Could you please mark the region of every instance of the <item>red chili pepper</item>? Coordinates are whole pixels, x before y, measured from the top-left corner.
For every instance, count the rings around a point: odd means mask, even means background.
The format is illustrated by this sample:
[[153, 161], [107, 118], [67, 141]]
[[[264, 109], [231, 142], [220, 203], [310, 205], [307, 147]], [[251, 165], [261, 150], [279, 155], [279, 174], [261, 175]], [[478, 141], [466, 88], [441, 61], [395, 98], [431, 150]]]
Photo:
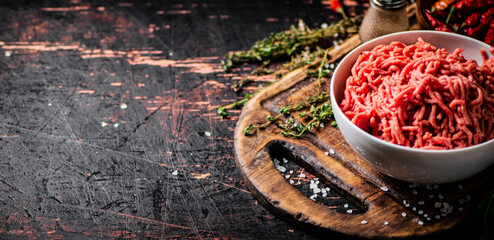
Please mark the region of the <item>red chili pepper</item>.
[[454, 4], [454, 6], [458, 11], [463, 12], [468, 12], [476, 9], [483, 8], [487, 7], [491, 5], [494, 5], [494, 0], [460, 0]]
[[444, 10], [448, 8], [449, 6], [450, 5], [456, 2], [458, 0], [438, 0], [440, 1], [436, 1], [432, 6], [431, 10], [432, 12]]
[[336, 12], [341, 14], [345, 19], [346, 17], [346, 16], [342, 3], [341, 4], [340, 0], [330, 0], [330, 5], [332, 10]]
[[494, 7], [489, 9], [481, 15], [480, 20], [478, 25], [474, 27], [470, 27], [466, 29], [465, 28], [465, 32], [468, 36], [475, 37], [473, 38], [479, 37], [479, 36], [486, 27], [490, 25], [489, 24], [494, 17]]
[[472, 27], [478, 24], [481, 16], [483, 12], [484, 11], [477, 11], [469, 15], [465, 21], [465, 26], [470, 27]]
[[424, 10], [424, 14], [426, 17], [430, 25], [434, 30], [441, 31], [454, 32], [453, 29], [444, 23], [440, 21], [440, 20], [433, 16], [429, 10]]
[[489, 28], [484, 39], [484, 42], [494, 47], [494, 20], [491, 20], [490, 25], [489, 23]]

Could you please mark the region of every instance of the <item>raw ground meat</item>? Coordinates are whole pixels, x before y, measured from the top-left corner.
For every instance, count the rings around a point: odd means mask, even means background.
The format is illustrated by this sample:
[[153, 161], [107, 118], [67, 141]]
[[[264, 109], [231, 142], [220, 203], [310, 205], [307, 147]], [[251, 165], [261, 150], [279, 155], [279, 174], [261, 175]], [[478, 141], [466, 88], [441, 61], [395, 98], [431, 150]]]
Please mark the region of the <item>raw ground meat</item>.
[[[353, 66], [351, 75], [346, 82], [345, 97], [340, 106], [345, 115], [357, 126], [377, 137], [389, 142], [409, 147], [425, 149], [450, 149], [466, 147], [484, 142], [494, 137], [494, 58], [488, 58], [486, 51], [481, 51], [483, 62], [480, 66], [473, 60], [467, 60], [461, 55], [462, 49], [457, 49], [450, 54], [444, 49], [439, 49], [419, 38], [415, 44], [407, 45], [400, 42], [394, 42], [388, 45], [379, 45], [372, 50], [363, 52]], [[490, 52], [494, 54], [494, 48]]]

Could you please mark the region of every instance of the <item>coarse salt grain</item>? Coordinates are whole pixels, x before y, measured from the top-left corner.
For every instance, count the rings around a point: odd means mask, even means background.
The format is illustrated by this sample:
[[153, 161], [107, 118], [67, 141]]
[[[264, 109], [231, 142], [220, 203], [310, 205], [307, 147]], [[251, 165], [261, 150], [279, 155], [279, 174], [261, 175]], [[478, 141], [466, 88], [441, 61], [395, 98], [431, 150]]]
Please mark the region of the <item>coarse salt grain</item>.
[[172, 175], [176, 176], [177, 174], [178, 176], [178, 170], [174, 170], [172, 173]]
[[384, 225], [388, 226], [386, 225], [389, 225], [389, 223], [390, 222], [386, 221], [385, 220]]
[[302, 173], [299, 175], [301, 178], [305, 178], [306, 176], [306, 175]]
[[422, 221], [418, 221], [418, 223], [419, 225], [423, 225], [425, 223]]
[[380, 188], [381, 190], [387, 192], [389, 189], [386, 187], [384, 186]]
[[278, 165], [278, 166], [275, 167], [279, 170], [279, 171], [284, 173], [285, 171], [286, 173], [286, 168], [283, 166]]
[[369, 223], [365, 220], [362, 220], [361, 223], [362, 224], [366, 224]]
[[332, 149], [330, 149], [330, 154], [333, 155], [335, 154], [335, 151]]
[[400, 214], [404, 217], [406, 217], [407, 214], [404, 212], [403, 212]]
[[352, 213], [353, 211], [354, 210], [351, 209], [347, 210], [347, 213]]

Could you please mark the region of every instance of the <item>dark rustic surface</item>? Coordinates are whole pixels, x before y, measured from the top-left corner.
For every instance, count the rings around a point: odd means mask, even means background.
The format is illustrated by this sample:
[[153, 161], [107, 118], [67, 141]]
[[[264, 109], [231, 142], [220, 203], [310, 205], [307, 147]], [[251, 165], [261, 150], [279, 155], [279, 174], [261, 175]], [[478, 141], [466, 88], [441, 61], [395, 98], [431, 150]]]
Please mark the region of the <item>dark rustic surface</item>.
[[[311, 239], [315, 237], [277, 218], [260, 205], [243, 184], [235, 167], [233, 149], [233, 132], [238, 112], [225, 121], [216, 115], [216, 107], [243, 97], [229, 89], [241, 72], [227, 74], [222, 71], [220, 61], [227, 52], [245, 49], [270, 33], [287, 29], [301, 18], [312, 28], [339, 18], [330, 10], [328, 1], [305, 0], [263, 1], [208, 0], [204, 1], [100, 1], [82, 0], [50, 1], [2, 0], [0, 7], [0, 239], [17, 239], [181, 238], [204, 239], [214, 238], [239, 239]], [[347, 0], [349, 11], [360, 13], [366, 8]], [[334, 197], [335, 208], [340, 208], [345, 202], [338, 197]]]

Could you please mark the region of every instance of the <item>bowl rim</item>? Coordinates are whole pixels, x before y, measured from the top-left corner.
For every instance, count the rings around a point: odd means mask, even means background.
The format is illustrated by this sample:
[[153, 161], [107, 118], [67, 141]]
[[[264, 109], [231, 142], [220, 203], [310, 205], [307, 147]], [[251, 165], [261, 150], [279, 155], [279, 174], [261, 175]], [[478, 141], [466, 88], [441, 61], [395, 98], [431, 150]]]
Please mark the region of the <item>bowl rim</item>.
[[[456, 38], [462, 38], [465, 40], [477, 42], [489, 49], [494, 48], [491, 46], [479, 40], [466, 36], [455, 33], [446, 32], [431, 30], [414, 30], [412, 31], [405, 31], [388, 34], [371, 40], [362, 44], [355, 48], [346, 55], [344, 57], [338, 64], [333, 73], [330, 86], [330, 97], [331, 99], [333, 112], [338, 111], [341, 115], [348, 126], [360, 133], [366, 135], [372, 139], [390, 148], [394, 148], [415, 153], [440, 154], [450, 154], [473, 151], [494, 144], [494, 138], [481, 143], [466, 147], [451, 149], [424, 149], [409, 147], [389, 142], [379, 138], [365, 131], [358, 127], [344, 114], [339, 105], [340, 103], [336, 101], [336, 97], [334, 96], [335, 80], [336, 73], [342, 68], [342, 62], [346, 61], [358, 52], [357, 58], [364, 51], [370, 51], [368, 50], [361, 50], [365, 48], [369, 48], [369, 44], [374, 46], [369, 49], [372, 49], [381, 44], [375, 44], [383, 39], [388, 38], [392, 39], [394, 37], [399, 35], [426, 34], [447, 35]], [[488, 56], [493, 57], [491, 53], [487, 51]], [[392, 42], [398, 40], [390, 40], [387, 44]], [[354, 63], [352, 63], [353, 68]]]

